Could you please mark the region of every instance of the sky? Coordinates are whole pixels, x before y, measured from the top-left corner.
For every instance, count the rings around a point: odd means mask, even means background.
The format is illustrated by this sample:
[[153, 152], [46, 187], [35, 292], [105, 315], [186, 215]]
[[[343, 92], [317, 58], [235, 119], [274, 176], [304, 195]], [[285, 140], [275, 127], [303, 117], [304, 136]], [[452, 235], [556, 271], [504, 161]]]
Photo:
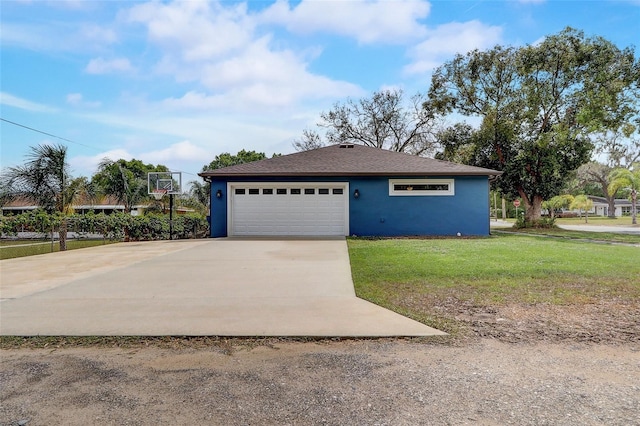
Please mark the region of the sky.
[[577, 1], [539, 0], [479, 1], [365, 0], [187, 1], [0, 0], [0, 119], [0, 167], [21, 165], [33, 146], [58, 143], [66, 145], [73, 176], [93, 176], [101, 159], [137, 159], [183, 172], [183, 181], [198, 180], [197, 173], [220, 153], [236, 153], [242, 149], [284, 154], [295, 152], [292, 143], [306, 128], [315, 129], [321, 112], [349, 99], [358, 99], [383, 89], [400, 88], [408, 95], [428, 91], [432, 70], [455, 56], [476, 49], [533, 44], [570, 26], [584, 31], [587, 36], [602, 36], [622, 48], [640, 44], [640, 0]]

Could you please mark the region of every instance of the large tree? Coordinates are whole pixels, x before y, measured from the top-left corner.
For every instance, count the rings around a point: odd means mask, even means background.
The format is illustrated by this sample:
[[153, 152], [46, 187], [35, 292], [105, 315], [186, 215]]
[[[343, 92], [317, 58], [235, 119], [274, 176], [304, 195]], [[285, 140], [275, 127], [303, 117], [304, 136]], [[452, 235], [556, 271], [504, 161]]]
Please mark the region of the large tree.
[[[203, 166], [202, 171], [214, 170], [217, 169], [234, 165], [252, 162], [266, 159], [267, 157], [264, 152], [248, 151], [243, 149], [234, 155], [227, 152], [218, 155], [207, 165]], [[277, 156], [275, 153], [273, 156]]]
[[473, 51], [465, 55], [459, 55], [436, 70], [433, 75], [428, 106], [444, 113], [457, 112], [466, 116], [481, 117], [481, 125], [471, 138], [473, 150], [468, 163], [504, 171], [496, 185], [506, 194], [521, 197], [526, 207], [525, 219], [533, 222], [540, 218], [542, 201], [559, 194], [574, 171], [589, 160], [594, 146], [590, 135], [618, 128], [638, 111], [638, 104], [629, 101], [640, 92], [640, 66], [631, 48], [622, 50], [603, 38], [586, 38], [582, 32], [568, 28], [558, 34], [547, 37], [539, 44], [517, 48], [496, 47], [488, 51]]
[[293, 146], [295, 150], [300, 152], [305, 151], [316, 149], [322, 147], [326, 145], [319, 133], [317, 131], [310, 129], [304, 129], [301, 138], [293, 140]]
[[[202, 166], [202, 171], [215, 170], [221, 168], [262, 160], [268, 158], [264, 152], [248, 151], [243, 149], [234, 155], [227, 152], [217, 155], [209, 164]], [[205, 205], [209, 207], [210, 197], [210, 191], [211, 185], [209, 181], [205, 181], [204, 185], [192, 180], [191, 184], [191, 194], [201, 200], [207, 199]], [[281, 155], [274, 153], [272, 157], [275, 157]]]
[[423, 106], [427, 100], [424, 94], [416, 94], [407, 100], [401, 89], [375, 91], [372, 96], [355, 100], [349, 99], [341, 103], [336, 103], [330, 111], [321, 113], [317, 126], [325, 130], [325, 143], [317, 131], [305, 130], [301, 139], [294, 141], [294, 146], [298, 151], [316, 148], [326, 144], [353, 143], [400, 152], [422, 155], [434, 152], [437, 131], [439, 122], [437, 116]]
[[475, 129], [470, 125], [466, 123], [457, 123], [440, 131], [436, 135], [437, 143], [440, 151], [435, 154], [435, 158], [438, 159], [457, 163], [468, 164], [472, 162], [475, 154], [475, 146], [474, 141]]
[[[629, 168], [635, 163], [640, 161], [640, 126], [633, 125], [632, 123], [624, 123], [620, 128], [607, 131], [596, 136], [596, 153], [604, 157], [604, 160], [609, 168]], [[640, 97], [634, 101], [640, 104]]]
[[133, 206], [142, 201], [148, 198], [147, 175], [150, 172], [155, 172], [170, 171], [167, 167], [163, 165], [146, 164], [139, 160], [133, 159], [128, 161], [123, 159], [115, 161], [105, 158], [99, 165], [96, 173], [92, 178], [92, 183], [102, 195], [114, 197], [118, 202], [124, 205], [125, 212], [130, 212]]
[[[59, 212], [65, 215], [70, 212], [73, 202], [82, 189], [80, 181], [72, 179], [67, 161], [67, 147], [62, 145], [40, 145], [32, 148], [26, 157], [26, 162], [22, 166], [12, 167], [5, 172], [2, 180], [5, 182], [4, 197], [31, 201], [49, 213]], [[66, 220], [63, 216], [59, 231], [59, 243], [61, 252], [66, 250], [67, 230]]]

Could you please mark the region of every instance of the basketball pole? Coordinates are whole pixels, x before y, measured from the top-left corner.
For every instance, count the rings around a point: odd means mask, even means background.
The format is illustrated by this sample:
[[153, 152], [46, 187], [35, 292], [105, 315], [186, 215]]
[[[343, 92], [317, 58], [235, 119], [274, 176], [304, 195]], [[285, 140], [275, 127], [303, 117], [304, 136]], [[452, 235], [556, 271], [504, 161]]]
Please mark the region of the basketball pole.
[[170, 219], [169, 223], [170, 231], [170, 240], [174, 239], [173, 238], [173, 214], [174, 198], [174, 194], [169, 194], [170, 196]]

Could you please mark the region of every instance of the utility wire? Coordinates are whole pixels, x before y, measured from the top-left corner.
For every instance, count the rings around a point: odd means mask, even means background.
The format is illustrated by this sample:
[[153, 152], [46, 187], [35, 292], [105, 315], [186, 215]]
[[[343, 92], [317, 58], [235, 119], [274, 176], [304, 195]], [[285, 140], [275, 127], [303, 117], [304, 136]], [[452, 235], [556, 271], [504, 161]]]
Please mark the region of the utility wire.
[[[0, 121], [1, 121], [20, 127], [42, 134], [61, 140], [88, 148], [92, 149], [96, 151], [101, 151], [95, 147], [81, 143], [62, 137], [46, 132], [9, 120], [0, 117]], [[179, 170], [175, 170], [188, 175], [199, 177], [195, 174]]]
[[89, 148], [93, 149], [97, 149], [94, 147], [77, 142], [73, 141], [69, 139], [65, 138], [49, 133], [40, 130], [24, 125], [8, 120], [1, 117], [0, 116], [0, 120], [16, 126], [20, 127], [39, 133], [68, 142], [79, 145]]

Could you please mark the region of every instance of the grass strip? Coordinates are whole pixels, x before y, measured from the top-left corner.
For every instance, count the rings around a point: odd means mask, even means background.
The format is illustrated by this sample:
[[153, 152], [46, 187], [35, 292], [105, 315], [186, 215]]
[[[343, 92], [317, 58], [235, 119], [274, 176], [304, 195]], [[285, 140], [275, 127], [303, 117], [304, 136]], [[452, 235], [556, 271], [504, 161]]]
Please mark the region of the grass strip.
[[[43, 242], [38, 240], [36, 241], [30, 240], [28, 241], [21, 241], [21, 245], [14, 241], [10, 244], [3, 244], [0, 248], [0, 259], [8, 259], [29, 256], [44, 254], [55, 252], [59, 252], [59, 244], [56, 240], [53, 245], [50, 243], [41, 243]], [[72, 250], [110, 244], [118, 241], [102, 240], [67, 240], [67, 250]]]

